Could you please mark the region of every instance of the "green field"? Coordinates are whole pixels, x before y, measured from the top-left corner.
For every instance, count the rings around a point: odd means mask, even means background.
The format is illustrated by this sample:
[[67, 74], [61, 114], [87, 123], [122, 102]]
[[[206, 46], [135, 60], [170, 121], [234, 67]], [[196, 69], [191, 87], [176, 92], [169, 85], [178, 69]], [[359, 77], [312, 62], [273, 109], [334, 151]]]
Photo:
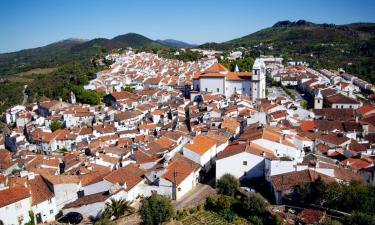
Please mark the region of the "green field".
[[222, 225], [241, 224], [248, 224], [245, 222], [241, 223], [231, 223], [222, 218], [216, 213], [211, 211], [203, 210], [195, 213], [186, 217], [186, 218], [181, 221], [183, 225]]
[[12, 82], [29, 83], [33, 81], [36, 77], [36, 76], [41, 75], [48, 74], [57, 70], [57, 68], [37, 68], [26, 71], [15, 74], [6, 76], [5, 77], [5, 78]]

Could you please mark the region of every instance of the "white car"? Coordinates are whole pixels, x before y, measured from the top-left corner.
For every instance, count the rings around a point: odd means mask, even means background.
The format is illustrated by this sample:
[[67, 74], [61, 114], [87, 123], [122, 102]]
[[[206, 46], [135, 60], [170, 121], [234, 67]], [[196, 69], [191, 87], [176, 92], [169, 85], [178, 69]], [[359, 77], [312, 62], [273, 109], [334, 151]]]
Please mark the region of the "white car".
[[254, 189], [247, 187], [239, 187], [244, 191], [246, 192], [250, 192], [254, 193], [256, 191]]

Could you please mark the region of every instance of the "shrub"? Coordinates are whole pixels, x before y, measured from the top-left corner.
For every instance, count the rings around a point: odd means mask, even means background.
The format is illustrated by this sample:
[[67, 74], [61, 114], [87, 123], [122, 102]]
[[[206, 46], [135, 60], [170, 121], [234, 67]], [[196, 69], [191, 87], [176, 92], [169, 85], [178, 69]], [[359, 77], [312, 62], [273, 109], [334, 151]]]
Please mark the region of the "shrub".
[[144, 223], [145, 224], [149, 225], [153, 225], [160, 224], [172, 218], [175, 214], [175, 212], [170, 199], [166, 197], [154, 193], [148, 198], [142, 199], [141, 204], [141, 206], [139, 210], [139, 213]]
[[220, 194], [228, 195], [233, 197], [239, 187], [240, 182], [239, 181], [237, 178], [230, 174], [224, 174], [217, 182], [217, 187], [218, 189]]

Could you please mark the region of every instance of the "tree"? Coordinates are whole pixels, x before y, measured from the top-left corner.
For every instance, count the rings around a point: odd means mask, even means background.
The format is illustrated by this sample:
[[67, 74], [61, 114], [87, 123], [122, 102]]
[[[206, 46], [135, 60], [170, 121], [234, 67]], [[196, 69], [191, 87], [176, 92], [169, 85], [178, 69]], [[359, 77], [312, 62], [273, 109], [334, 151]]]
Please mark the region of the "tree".
[[50, 128], [52, 132], [56, 131], [56, 130], [64, 128], [63, 127], [63, 125], [58, 121], [52, 121], [51, 125], [50, 123]]
[[130, 85], [125, 85], [127, 86], [123, 89], [126, 91], [132, 93], [134, 92], [134, 88]]
[[245, 197], [242, 202], [242, 213], [245, 213], [249, 215], [259, 215], [263, 214], [266, 210], [267, 205], [265, 199], [260, 195], [256, 193], [251, 193], [251, 194]]
[[369, 215], [363, 212], [356, 212], [352, 214], [350, 215], [352, 216], [348, 216], [345, 221], [345, 224], [350, 225], [375, 225], [375, 215]]
[[34, 214], [32, 210], [31, 209], [28, 213], [29, 215], [30, 221], [24, 224], [27, 225], [35, 225]]
[[303, 109], [307, 109], [308, 104], [306, 104], [308, 103], [304, 100], [300, 102], [300, 104]]
[[113, 216], [116, 218], [118, 218], [123, 215], [127, 213], [133, 213], [135, 208], [131, 207], [131, 203], [122, 199], [118, 200], [112, 198], [109, 200], [111, 201], [106, 203], [106, 207], [103, 213], [103, 214], [105, 218], [109, 218]]
[[226, 195], [233, 196], [239, 187], [240, 182], [239, 181], [237, 178], [230, 174], [224, 174], [217, 182], [217, 188], [219, 189], [219, 193], [222, 194]]
[[175, 212], [170, 199], [166, 197], [159, 195], [155, 193], [151, 193], [153, 194], [148, 198], [146, 198], [142, 199], [140, 208], [139, 209], [139, 213], [145, 225], [155, 225], [160, 224], [170, 219], [174, 216]]

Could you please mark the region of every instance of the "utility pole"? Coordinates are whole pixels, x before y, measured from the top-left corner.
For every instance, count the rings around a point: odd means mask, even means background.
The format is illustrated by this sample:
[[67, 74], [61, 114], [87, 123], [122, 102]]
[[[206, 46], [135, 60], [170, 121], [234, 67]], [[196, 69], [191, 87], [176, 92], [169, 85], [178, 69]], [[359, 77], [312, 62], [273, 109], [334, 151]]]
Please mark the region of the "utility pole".
[[177, 189], [176, 191], [177, 187], [176, 182], [177, 171], [176, 173], [176, 169], [175, 167], [173, 173], [173, 177], [172, 192], [172, 196], [173, 200], [176, 200], [177, 194], [176, 195]]

